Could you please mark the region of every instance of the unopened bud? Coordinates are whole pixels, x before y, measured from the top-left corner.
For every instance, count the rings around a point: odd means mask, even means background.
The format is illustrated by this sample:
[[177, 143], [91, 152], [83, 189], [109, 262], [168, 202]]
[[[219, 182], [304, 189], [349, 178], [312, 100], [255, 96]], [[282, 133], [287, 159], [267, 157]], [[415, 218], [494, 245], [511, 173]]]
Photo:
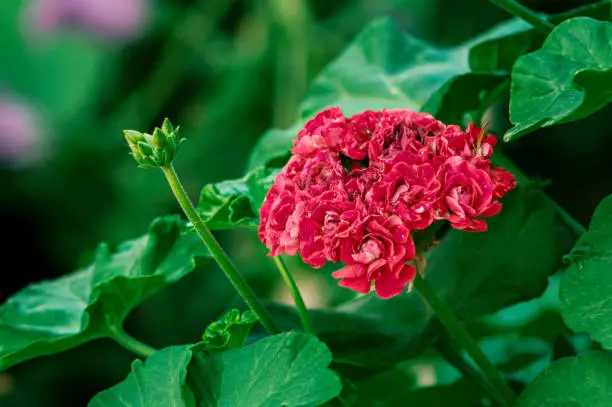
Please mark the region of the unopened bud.
[[153, 142], [156, 149], [162, 149], [167, 143], [166, 137], [167, 137], [162, 131], [160, 128], [155, 128], [153, 134]]
[[171, 123], [168, 118], [165, 118], [162, 125], [162, 131], [167, 135], [169, 135], [174, 132], [174, 129]]
[[174, 128], [168, 119], [165, 119], [161, 128], [155, 128], [152, 135], [143, 133], [133, 130], [125, 130], [124, 134], [134, 157], [141, 166], [147, 167], [151, 166], [156, 167], [163, 167], [168, 166], [172, 162], [180, 144], [183, 140], [179, 134], [179, 127]]
[[126, 138], [129, 144], [130, 143], [136, 144], [139, 142], [144, 140], [144, 135], [141, 133], [137, 131], [131, 130], [125, 130], [124, 133]]

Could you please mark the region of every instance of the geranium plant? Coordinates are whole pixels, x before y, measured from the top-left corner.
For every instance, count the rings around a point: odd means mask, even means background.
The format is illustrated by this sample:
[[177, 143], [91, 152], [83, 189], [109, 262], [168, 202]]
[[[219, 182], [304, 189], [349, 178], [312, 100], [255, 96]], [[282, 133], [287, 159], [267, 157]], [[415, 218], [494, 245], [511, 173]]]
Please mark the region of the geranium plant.
[[[111, 338], [137, 357], [126, 379], [91, 399], [90, 406], [402, 406], [409, 405], [496, 406], [612, 406], [612, 390], [610, 258], [612, 199], [602, 201], [587, 230], [544, 193], [543, 184], [532, 179], [503, 154], [500, 141], [510, 142], [545, 127], [587, 118], [612, 100], [608, 75], [612, 69], [610, 2], [606, 0], [555, 16], [541, 16], [511, 0], [493, 0], [516, 17], [456, 48], [441, 50], [407, 35], [386, 19], [373, 22], [314, 81], [302, 106], [301, 121], [288, 130], [270, 129], [253, 149], [245, 177], [205, 186], [196, 206], [187, 195], [174, 166], [174, 158], [187, 147], [180, 129], [166, 120], [150, 134], [126, 129], [125, 140], [139, 166], [161, 170], [185, 216], [167, 216], [155, 219], [147, 233], [112, 250], [101, 244], [91, 265], [59, 279], [30, 285], [7, 300], [0, 308], [0, 371], [38, 356], [60, 352], [98, 338]], [[123, 327], [127, 315], [145, 299], [195, 270], [197, 258], [215, 261], [244, 301], [243, 309], [229, 309], [190, 343], [157, 350], [128, 334]], [[296, 305], [282, 305], [260, 298], [210, 231], [245, 226], [266, 246]], [[556, 298], [554, 315], [563, 317], [558, 336], [545, 342], [539, 355], [523, 351], [530, 342], [522, 334], [540, 323], [538, 319], [508, 329], [500, 338], [488, 334], [486, 320], [526, 301], [537, 307], [550, 295]], [[308, 309], [286, 259], [297, 255], [312, 273], [329, 272], [338, 283], [334, 289], [354, 291], [350, 300], [328, 309]], [[508, 95], [511, 126], [504, 134], [493, 135], [482, 116]], [[413, 378], [424, 365], [433, 369], [434, 382], [427, 384]], [[508, 347], [509, 360], [497, 359], [494, 346]], [[591, 338], [580, 346], [574, 334], [587, 333]], [[557, 350], [561, 346], [571, 349], [561, 356]]]

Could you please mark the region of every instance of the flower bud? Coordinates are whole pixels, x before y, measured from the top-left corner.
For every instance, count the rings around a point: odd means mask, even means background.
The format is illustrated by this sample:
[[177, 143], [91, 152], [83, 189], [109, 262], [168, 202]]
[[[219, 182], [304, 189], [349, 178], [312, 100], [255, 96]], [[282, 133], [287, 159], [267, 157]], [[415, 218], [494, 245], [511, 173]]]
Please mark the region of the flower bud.
[[125, 130], [124, 133], [128, 143], [132, 143], [136, 144], [139, 142], [144, 140], [144, 136], [142, 133], [132, 130]]
[[163, 123], [162, 126], [162, 131], [166, 134], [170, 134], [174, 132], [174, 129], [170, 121], [166, 118], [165, 118]]
[[125, 130], [124, 132], [126, 139], [134, 157], [139, 164], [144, 167], [164, 167], [170, 165], [177, 151], [180, 144], [184, 139], [180, 138], [179, 127], [174, 128], [168, 119], [165, 119], [161, 128], [155, 128], [152, 135], [132, 130]]
[[165, 134], [163, 134], [161, 129], [157, 128], [155, 128], [153, 134], [153, 142], [156, 149], [161, 150], [162, 150], [165, 145], [167, 145], [167, 142]]

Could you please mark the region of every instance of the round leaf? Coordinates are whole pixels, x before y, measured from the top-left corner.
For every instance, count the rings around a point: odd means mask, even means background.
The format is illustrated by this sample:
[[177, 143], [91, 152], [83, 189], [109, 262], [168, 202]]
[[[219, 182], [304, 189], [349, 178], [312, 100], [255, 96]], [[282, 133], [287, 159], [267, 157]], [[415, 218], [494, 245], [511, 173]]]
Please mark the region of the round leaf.
[[581, 237], [567, 257], [569, 264], [560, 287], [560, 295], [562, 303], [562, 314], [567, 325], [577, 332], [586, 332], [608, 349], [612, 349], [612, 275], [610, 271], [612, 267], [612, 215], [612, 196], [608, 196], [598, 206], [593, 216], [588, 232]]

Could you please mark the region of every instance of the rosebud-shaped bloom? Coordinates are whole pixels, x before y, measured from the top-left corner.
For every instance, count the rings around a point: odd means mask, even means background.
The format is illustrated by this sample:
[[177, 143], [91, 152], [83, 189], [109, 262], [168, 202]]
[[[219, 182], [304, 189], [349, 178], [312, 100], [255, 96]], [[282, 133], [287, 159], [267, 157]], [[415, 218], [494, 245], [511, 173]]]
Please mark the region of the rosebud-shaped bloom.
[[304, 217], [303, 222], [300, 226], [301, 254], [304, 262], [315, 268], [323, 267], [326, 261], [336, 262], [340, 260], [341, 244], [345, 240], [360, 227], [359, 223], [360, 211], [357, 203], [349, 200], [347, 194], [337, 185], [308, 203], [307, 209], [308, 215]]
[[435, 138], [431, 140], [429, 147], [433, 151], [442, 157], [447, 158], [453, 156], [461, 156], [467, 159], [473, 157], [477, 157], [483, 159], [489, 159], [498, 140], [491, 134], [486, 135], [486, 128], [480, 128], [471, 123], [464, 133], [459, 126], [452, 125], [448, 127]]
[[501, 209], [501, 203], [494, 200], [495, 184], [488, 172], [459, 156], [455, 156], [448, 159], [440, 169], [437, 175], [442, 183], [442, 187], [436, 210], [437, 219], [447, 219], [454, 228], [469, 231], [485, 231], [487, 227], [486, 222], [478, 217], [489, 217], [498, 213]]
[[377, 294], [382, 298], [390, 298], [400, 293], [415, 276], [415, 267], [405, 264], [415, 257], [415, 247], [409, 230], [397, 216], [386, 217], [382, 216], [372, 216], [365, 224], [361, 234], [349, 236], [351, 255], [350, 259], [345, 256], [343, 260], [348, 265], [332, 274], [336, 278], [341, 278], [340, 285], [354, 290], [361, 293], [368, 293], [373, 282]]
[[[46, 34], [62, 28], [75, 28], [90, 32], [102, 38], [118, 40], [127, 40], [136, 35], [143, 27], [147, 19], [148, 9], [148, 0], [36, 0], [28, 9], [29, 19], [33, 21], [31, 25], [39, 34]], [[27, 28], [31, 29], [29, 24]]]
[[169, 120], [165, 119], [161, 128], [155, 128], [152, 135], [132, 130], [125, 130], [124, 133], [132, 154], [141, 167], [164, 167], [170, 165], [180, 145], [185, 140], [180, 136], [179, 127], [174, 129]]
[[380, 181], [376, 183], [366, 198], [373, 208], [377, 208], [381, 213], [392, 213], [398, 215], [409, 228], [419, 230], [424, 229], [430, 226], [434, 220], [433, 213], [433, 208], [438, 199], [440, 184], [435, 169], [423, 156], [414, 154], [408, 151], [404, 151], [394, 155], [384, 164], [389, 168]]
[[337, 151], [345, 138], [345, 136], [348, 132], [348, 125], [346, 119], [339, 108], [331, 108], [322, 111], [311, 120], [307, 122], [304, 128], [298, 134], [292, 152], [294, 154], [309, 157], [322, 149], [328, 149], [332, 151]]

